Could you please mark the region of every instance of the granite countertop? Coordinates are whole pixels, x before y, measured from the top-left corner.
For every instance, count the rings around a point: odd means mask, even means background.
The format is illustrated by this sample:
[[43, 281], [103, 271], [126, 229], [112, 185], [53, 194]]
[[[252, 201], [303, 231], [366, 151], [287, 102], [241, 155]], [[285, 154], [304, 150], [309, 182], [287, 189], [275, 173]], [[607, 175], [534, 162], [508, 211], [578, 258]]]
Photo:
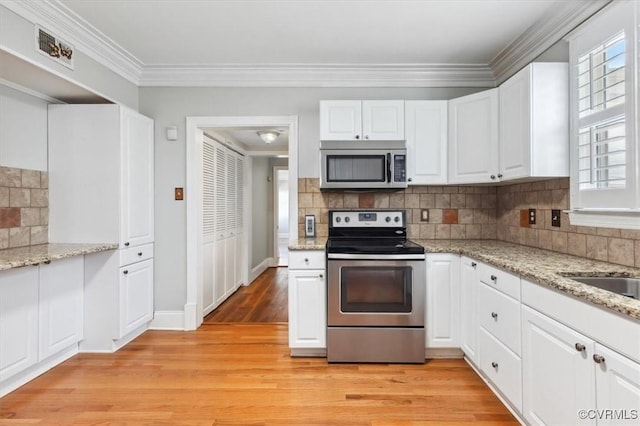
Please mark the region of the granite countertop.
[[32, 246], [0, 250], [0, 271], [15, 268], [47, 262], [54, 260], [104, 251], [118, 249], [118, 243], [88, 244], [56, 244], [52, 243]]
[[[640, 301], [620, 295], [569, 279], [567, 276], [609, 276], [640, 277], [640, 269], [540, 249], [496, 240], [414, 240], [424, 246], [427, 253], [453, 253], [467, 256], [514, 273], [534, 282], [548, 286], [600, 306], [605, 307], [640, 321]], [[314, 239], [301, 239], [289, 245], [289, 250], [325, 250], [326, 236]]]
[[296, 241], [289, 244], [289, 250], [325, 250], [326, 243], [327, 241], [327, 237], [317, 237], [315, 238], [301, 238]]
[[416, 242], [424, 246], [427, 253], [454, 253], [467, 256], [517, 274], [523, 278], [558, 290], [629, 316], [640, 321], [640, 301], [604, 290], [566, 278], [568, 276], [607, 276], [640, 277], [640, 269], [530, 247], [494, 240], [417, 240]]

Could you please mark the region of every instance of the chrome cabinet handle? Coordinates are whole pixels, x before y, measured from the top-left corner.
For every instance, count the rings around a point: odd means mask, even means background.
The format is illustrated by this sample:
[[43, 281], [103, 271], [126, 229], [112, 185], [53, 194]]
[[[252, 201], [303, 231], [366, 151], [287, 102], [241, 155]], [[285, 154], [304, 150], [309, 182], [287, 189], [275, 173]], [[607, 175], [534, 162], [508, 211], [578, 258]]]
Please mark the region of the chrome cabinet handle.
[[360, 135], [355, 135], [355, 139], [360, 139]]
[[127, 247], [131, 244], [129, 242], [125, 242], [124, 245], [125, 246]]
[[575, 345], [575, 349], [579, 352], [582, 352], [586, 350], [586, 346], [580, 343], [576, 343]]
[[128, 270], [124, 270], [123, 273], [124, 274], [126, 275], [130, 272]]
[[142, 252], [138, 252], [138, 256], [142, 256], [144, 254]]
[[491, 281], [495, 281], [494, 282], [497, 280], [497, 276], [493, 275], [490, 276]]
[[605, 362], [605, 358], [601, 355], [597, 354], [594, 354], [593, 357], [594, 362], [598, 364], [604, 363]]
[[496, 177], [495, 175], [491, 175], [490, 177], [493, 181], [494, 179], [495, 181]]
[[502, 178], [503, 176], [504, 175], [500, 173], [496, 176], [499, 178]]
[[476, 268], [477, 264], [476, 262], [471, 262], [471, 267]]
[[309, 259], [307, 258], [305, 258], [304, 261], [305, 263], [309, 263]]
[[407, 178], [408, 182], [412, 182], [412, 178], [408, 178], [408, 180]]
[[319, 278], [321, 278], [322, 279], [324, 275], [323, 274], [319, 274]]
[[498, 313], [494, 312], [492, 312], [491, 315], [492, 318], [497, 320], [498, 316]]
[[491, 363], [491, 365], [492, 367], [497, 369], [498, 367], [498, 363], [494, 361], [494, 362]]

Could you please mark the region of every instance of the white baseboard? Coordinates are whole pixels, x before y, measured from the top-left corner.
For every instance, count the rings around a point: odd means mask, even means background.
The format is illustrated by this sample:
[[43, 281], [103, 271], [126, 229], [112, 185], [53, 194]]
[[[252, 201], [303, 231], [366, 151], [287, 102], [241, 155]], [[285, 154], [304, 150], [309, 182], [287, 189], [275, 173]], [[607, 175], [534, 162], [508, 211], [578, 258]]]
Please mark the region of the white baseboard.
[[155, 311], [154, 318], [150, 324], [149, 329], [156, 330], [170, 330], [185, 331], [185, 313], [182, 311]]
[[248, 285], [251, 283], [267, 269], [270, 267], [276, 267], [277, 263], [275, 258], [270, 257], [265, 259], [259, 264], [251, 270], [251, 275], [248, 283], [246, 284]]

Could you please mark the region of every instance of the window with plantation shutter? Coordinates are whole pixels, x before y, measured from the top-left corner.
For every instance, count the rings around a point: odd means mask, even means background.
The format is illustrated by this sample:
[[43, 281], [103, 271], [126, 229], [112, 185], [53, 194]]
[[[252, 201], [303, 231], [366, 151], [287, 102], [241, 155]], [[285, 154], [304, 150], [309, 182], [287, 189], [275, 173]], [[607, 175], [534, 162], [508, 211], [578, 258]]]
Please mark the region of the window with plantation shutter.
[[640, 195], [637, 126], [638, 116], [635, 106], [638, 101], [637, 81], [639, 1], [622, 0], [610, 4], [568, 36], [570, 55], [571, 81], [571, 145], [572, 151], [571, 172], [571, 224], [604, 227], [635, 228], [640, 229]]

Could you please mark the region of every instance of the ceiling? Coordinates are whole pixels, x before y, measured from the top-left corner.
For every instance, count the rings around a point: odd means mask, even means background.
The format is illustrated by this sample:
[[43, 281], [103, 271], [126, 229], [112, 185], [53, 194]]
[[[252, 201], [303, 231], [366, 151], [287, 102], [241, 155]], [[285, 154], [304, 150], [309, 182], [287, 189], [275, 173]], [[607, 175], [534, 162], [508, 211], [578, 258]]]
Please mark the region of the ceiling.
[[62, 0], [61, 3], [102, 32], [146, 65], [301, 64], [488, 64], [502, 49], [545, 14], [556, 7], [559, 2], [550, 0], [350, 0], [246, 0], [224, 1], [182, 0]]
[[[288, 128], [284, 127], [240, 127], [238, 128], [209, 128], [203, 129], [205, 133], [215, 137], [217, 135], [226, 141], [232, 140], [234, 145], [236, 142], [244, 151], [250, 151], [254, 154], [260, 155], [260, 152], [272, 154], [276, 152], [288, 154]], [[278, 138], [270, 144], [266, 144], [257, 134], [258, 131], [275, 131], [279, 133]]]

